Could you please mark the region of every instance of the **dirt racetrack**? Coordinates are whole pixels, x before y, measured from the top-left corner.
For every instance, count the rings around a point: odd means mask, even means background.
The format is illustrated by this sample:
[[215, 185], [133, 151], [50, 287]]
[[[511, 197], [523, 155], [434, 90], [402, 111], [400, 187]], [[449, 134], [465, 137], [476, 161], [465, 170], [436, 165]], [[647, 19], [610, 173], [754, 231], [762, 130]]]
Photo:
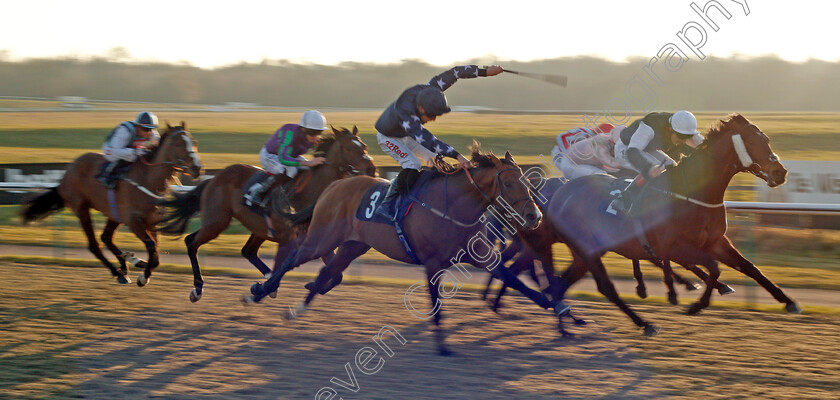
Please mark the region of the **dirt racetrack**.
[[[713, 308], [693, 317], [683, 315], [683, 308], [657, 304], [633, 306], [642, 316], [664, 328], [659, 336], [645, 339], [619, 311], [608, 303], [573, 301], [575, 309], [593, 323], [573, 329], [576, 339], [559, 339], [551, 317], [521, 297], [508, 297], [506, 313], [519, 315], [518, 319], [502, 318], [488, 311], [475, 293], [460, 292], [443, 304], [453, 357], [436, 356], [428, 323], [414, 318], [403, 305], [406, 288], [368, 285], [343, 285], [313, 303], [313, 307], [295, 323], [282, 320], [282, 313], [304, 296], [300, 281], [285, 282], [277, 299], [267, 299], [261, 304], [244, 308], [238, 301], [253, 280], [209, 275], [204, 299], [193, 305], [186, 299], [193, 282], [189, 275], [156, 273], [147, 287], [114, 285], [104, 269], [32, 266], [6, 263], [0, 267], [0, 398], [42, 398], [313, 399], [320, 390], [324, 400], [332, 389], [345, 399], [596, 399], [840, 399], [840, 317], [828, 315], [794, 315]], [[387, 334], [383, 340], [394, 353], [391, 358], [371, 339], [384, 326], [392, 326], [408, 341], [403, 345]], [[366, 347], [379, 353], [365, 365], [370, 373], [382, 356], [380, 368], [367, 375], [356, 366], [357, 351], [364, 362]], [[429, 305], [425, 289], [417, 290], [416, 304]]]

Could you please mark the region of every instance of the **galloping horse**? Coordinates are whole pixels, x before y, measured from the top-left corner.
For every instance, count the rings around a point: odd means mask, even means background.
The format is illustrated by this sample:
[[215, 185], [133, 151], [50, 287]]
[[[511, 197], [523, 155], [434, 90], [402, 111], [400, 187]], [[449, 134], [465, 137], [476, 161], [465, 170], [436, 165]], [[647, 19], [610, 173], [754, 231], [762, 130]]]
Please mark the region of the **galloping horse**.
[[[269, 274], [270, 270], [259, 257], [258, 252], [261, 245], [267, 240], [278, 242], [280, 250], [298, 235], [298, 230], [294, 229], [290, 220], [284, 217], [277, 199], [280, 188], [275, 188], [270, 195], [269, 217], [263, 217], [243, 204], [243, 187], [250, 178], [261, 170], [253, 166], [236, 164], [227, 167], [211, 179], [204, 181], [191, 191], [159, 204], [172, 209], [171, 213], [159, 223], [166, 223], [159, 229], [166, 235], [180, 235], [184, 233], [188, 220], [201, 210], [202, 225], [198, 230], [188, 235], [185, 240], [194, 275], [194, 288], [190, 294], [191, 301], [196, 302], [202, 297], [204, 283], [197, 257], [197, 252], [200, 246], [214, 239], [229, 226], [231, 219], [235, 218], [252, 232], [240, 253], [264, 274]], [[376, 168], [366, 151], [367, 147], [358, 136], [358, 129], [354, 126], [352, 133], [345, 128], [333, 129], [333, 134], [323, 134], [314, 151], [328, 160], [325, 164], [302, 171], [292, 185], [291, 206], [298, 210], [305, 209], [306, 216], [297, 218], [307, 220], [312, 210], [311, 206], [326, 187], [337, 179], [362, 173], [375, 176]], [[278, 253], [278, 264], [286, 255]]]
[[[153, 201], [169, 191], [169, 182], [176, 171], [182, 171], [196, 178], [201, 174], [201, 165], [197, 152], [197, 143], [186, 129], [186, 125], [183, 121], [180, 126], [167, 126], [161, 137], [160, 143], [147, 156], [139, 158], [130, 168], [113, 193], [108, 193], [108, 189], [94, 178], [105, 160], [101, 153], [86, 153], [76, 159], [67, 169], [59, 185], [40, 195], [25, 202], [21, 212], [24, 224], [44, 217], [67, 206], [75, 213], [88, 240], [88, 248], [111, 272], [121, 284], [130, 283], [126, 261], [145, 270], [137, 279], [138, 286], [144, 286], [159, 263], [157, 249], [157, 234], [153, 227], [157, 217], [157, 207]], [[144, 243], [148, 252], [148, 262], [136, 258], [130, 253], [123, 253], [112, 241], [115, 230], [123, 223]], [[108, 221], [100, 238], [112, 253], [117, 256], [121, 269], [117, 270], [111, 262], [104, 256], [96, 239], [90, 214], [91, 207], [106, 215]]]
[[[490, 269], [494, 274], [544, 308], [555, 307], [555, 311], [565, 312], [567, 305], [549, 301], [544, 295], [528, 288], [505, 268], [493, 263], [494, 257], [482, 257], [492, 251], [492, 246], [486, 239], [487, 227], [481, 224], [482, 215], [491, 205], [504, 207], [508, 214], [526, 229], [536, 228], [542, 216], [529, 194], [520, 169], [508, 152], [502, 160], [491, 154], [482, 154], [475, 143], [472, 152], [472, 162], [478, 166], [465, 170], [459, 169], [451, 173], [429, 172], [434, 175], [416, 196], [409, 196], [412, 203], [404, 219], [404, 245], [395, 226], [357, 219], [356, 212], [360, 206], [374, 203], [375, 199], [366, 197], [367, 191], [383, 181], [367, 177], [354, 177], [339, 181], [327, 188], [317, 202], [308, 232], [299, 249], [274, 270], [270, 279], [262, 284], [255, 284], [251, 289], [253, 296], [244, 297], [244, 302], [256, 302], [276, 289], [284, 273], [304, 262], [330, 254], [337, 248], [337, 252], [323, 269], [313, 284], [307, 286], [310, 292], [305, 302], [298, 306], [297, 314], [303, 312], [316, 293], [324, 293], [341, 280], [341, 273], [352, 261], [372, 248], [395, 260], [425, 266], [428, 287], [433, 310], [422, 315], [434, 319], [438, 349], [441, 355], [451, 354], [445, 345], [443, 331], [440, 326], [441, 313], [439, 296], [441, 272], [454, 264], [467, 263]], [[413, 248], [414, 259], [409, 253], [409, 248]]]
[[[541, 287], [545, 287], [551, 283], [551, 278], [555, 270], [554, 265], [552, 246], [558, 238], [555, 234], [550, 219], [544, 218], [536, 229], [528, 231], [519, 231], [511, 237], [511, 242], [505, 246], [501, 254], [501, 265], [513, 259], [509, 269], [517, 276], [527, 271], [535, 282], [539, 283]], [[543, 212], [556, 191], [566, 182], [557, 178], [546, 179], [542, 177], [530, 178], [531, 186], [539, 193], [534, 195], [538, 205]], [[662, 264], [656, 266], [663, 266], [663, 280], [668, 290], [668, 299], [671, 304], [678, 304], [677, 294], [674, 288], [674, 282], [684, 285], [689, 292], [702, 288], [699, 284], [691, 282], [682, 277], [671, 269], [670, 260], [663, 260]], [[492, 274], [488, 279], [481, 297], [495, 313], [499, 311], [501, 299], [508, 287], [502, 285], [494, 300], [487, 300], [493, 278]], [[634, 273], [637, 283], [637, 295], [641, 298], [647, 298], [647, 293], [640, 267], [640, 260], [632, 260]], [[723, 295], [735, 292], [730, 286], [720, 282], [715, 282], [715, 288]], [[702, 280], [706, 281], [707, 275], [703, 271], [695, 266], [682, 266], [694, 273]], [[541, 272], [534, 267], [541, 263]]]
[[755, 265], [741, 255], [724, 234], [726, 230], [726, 214], [723, 202], [724, 192], [733, 176], [740, 172], [750, 172], [767, 182], [768, 186], [775, 187], [785, 183], [787, 171], [770, 148], [769, 139], [759, 128], [739, 114], [734, 114], [710, 130], [704, 143], [692, 154], [645, 186], [637, 203], [641, 213], [635, 218], [609, 214], [606, 210], [612, 199], [609, 188], [614, 179], [604, 175], [593, 175], [571, 181], [557, 191], [549, 204], [547, 213], [558, 238], [568, 245], [574, 257], [573, 264], [561, 279], [561, 294], [589, 270], [598, 284], [599, 291], [625, 312], [648, 335], [655, 335], [659, 329], [640, 318], [619, 297], [605, 270], [600, 257], [609, 250], [632, 259], [669, 260], [685, 265], [702, 265], [709, 271], [705, 289], [698, 301], [689, 307], [688, 314], [696, 314], [709, 305], [711, 291], [720, 274], [718, 260], [745, 274], [761, 285], [791, 312], [800, 312], [802, 308], [760, 272]]

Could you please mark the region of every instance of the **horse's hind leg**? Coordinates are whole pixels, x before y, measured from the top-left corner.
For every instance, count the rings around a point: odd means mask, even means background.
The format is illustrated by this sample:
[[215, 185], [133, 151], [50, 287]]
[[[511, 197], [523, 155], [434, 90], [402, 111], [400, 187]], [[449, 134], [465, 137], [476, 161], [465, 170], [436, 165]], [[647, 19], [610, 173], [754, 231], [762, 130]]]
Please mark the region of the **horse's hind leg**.
[[111, 272], [113, 276], [117, 278], [117, 283], [122, 284], [127, 284], [132, 282], [124, 274], [117, 270], [113, 264], [103, 255], [99, 244], [96, 239], [90, 214], [90, 210], [87, 206], [82, 206], [77, 209], [73, 209], [80, 221], [81, 226], [87, 238], [89, 251], [107, 267]]
[[640, 317], [619, 297], [618, 293], [608, 275], [606, 269], [598, 255], [583, 256], [583, 262], [588, 266], [591, 273], [597, 284], [598, 290], [613, 303], [617, 306], [638, 326], [644, 329], [645, 336], [653, 336], [659, 333], [659, 328], [645, 321]]
[[117, 258], [120, 264], [120, 269], [123, 275], [128, 275], [129, 272], [127, 264], [125, 260], [126, 256], [115, 244], [113, 241], [113, 237], [116, 230], [119, 227], [120, 223], [109, 218], [106, 223], [106, 225], [100, 238], [106, 246]]
[[187, 250], [194, 276], [194, 287], [189, 296], [191, 302], [199, 301], [203, 293], [203, 286], [204, 282], [201, 273], [197, 255], [198, 250], [200, 246], [218, 237], [220, 233], [226, 229], [230, 222], [230, 215], [225, 215], [217, 216], [210, 212], [202, 213], [202, 226], [196, 231], [186, 236], [184, 240]]
[[679, 304], [677, 295], [676, 291], [674, 287], [674, 273], [669, 260], [664, 260], [661, 264], [663, 272], [663, 281], [667, 289], [667, 297], [670, 304], [675, 305]]
[[643, 275], [640, 266], [640, 261], [637, 259], [633, 259], [632, 262], [633, 270], [633, 274], [636, 281], [637, 282], [636, 291], [638, 297], [643, 299], [647, 298], [648, 295], [646, 290], [646, 286], [643, 279]]

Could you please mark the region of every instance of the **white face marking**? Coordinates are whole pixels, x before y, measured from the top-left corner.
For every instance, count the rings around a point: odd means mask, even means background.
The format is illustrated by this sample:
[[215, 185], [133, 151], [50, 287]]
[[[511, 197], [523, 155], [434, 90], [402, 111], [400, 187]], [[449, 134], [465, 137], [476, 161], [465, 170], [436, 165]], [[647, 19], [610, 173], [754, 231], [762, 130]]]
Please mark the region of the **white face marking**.
[[181, 135], [184, 140], [189, 153], [192, 158], [193, 162], [196, 167], [200, 167], [201, 165], [200, 159], [195, 151], [195, 148], [192, 141], [190, 137], [186, 135]]
[[734, 148], [743, 167], [746, 168], [753, 164], [753, 161], [746, 148], [743, 140], [740, 134], [736, 135], [733, 135], [732, 138]]
[[355, 144], [359, 147], [363, 149], [364, 148], [363, 144], [359, 141], [357, 140], [353, 140], [354, 145]]

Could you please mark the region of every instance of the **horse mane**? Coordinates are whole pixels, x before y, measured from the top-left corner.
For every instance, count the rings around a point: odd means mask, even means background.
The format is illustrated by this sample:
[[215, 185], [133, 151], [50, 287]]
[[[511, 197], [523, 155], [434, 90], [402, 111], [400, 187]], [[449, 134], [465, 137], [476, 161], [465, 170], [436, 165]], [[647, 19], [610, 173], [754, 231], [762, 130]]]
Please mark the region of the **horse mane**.
[[315, 147], [313, 151], [315, 153], [322, 153], [326, 154], [329, 149], [337, 140], [337, 138], [334, 133], [326, 133], [321, 135], [318, 142]]
[[697, 147], [707, 146], [708, 141], [712, 140], [716, 140], [720, 136], [722, 136], [724, 132], [728, 131], [728, 127], [732, 124], [748, 124], [751, 122], [739, 113], [733, 113], [728, 116], [728, 119], [719, 121], [712, 126], [707, 134], [706, 139], [702, 145]]

